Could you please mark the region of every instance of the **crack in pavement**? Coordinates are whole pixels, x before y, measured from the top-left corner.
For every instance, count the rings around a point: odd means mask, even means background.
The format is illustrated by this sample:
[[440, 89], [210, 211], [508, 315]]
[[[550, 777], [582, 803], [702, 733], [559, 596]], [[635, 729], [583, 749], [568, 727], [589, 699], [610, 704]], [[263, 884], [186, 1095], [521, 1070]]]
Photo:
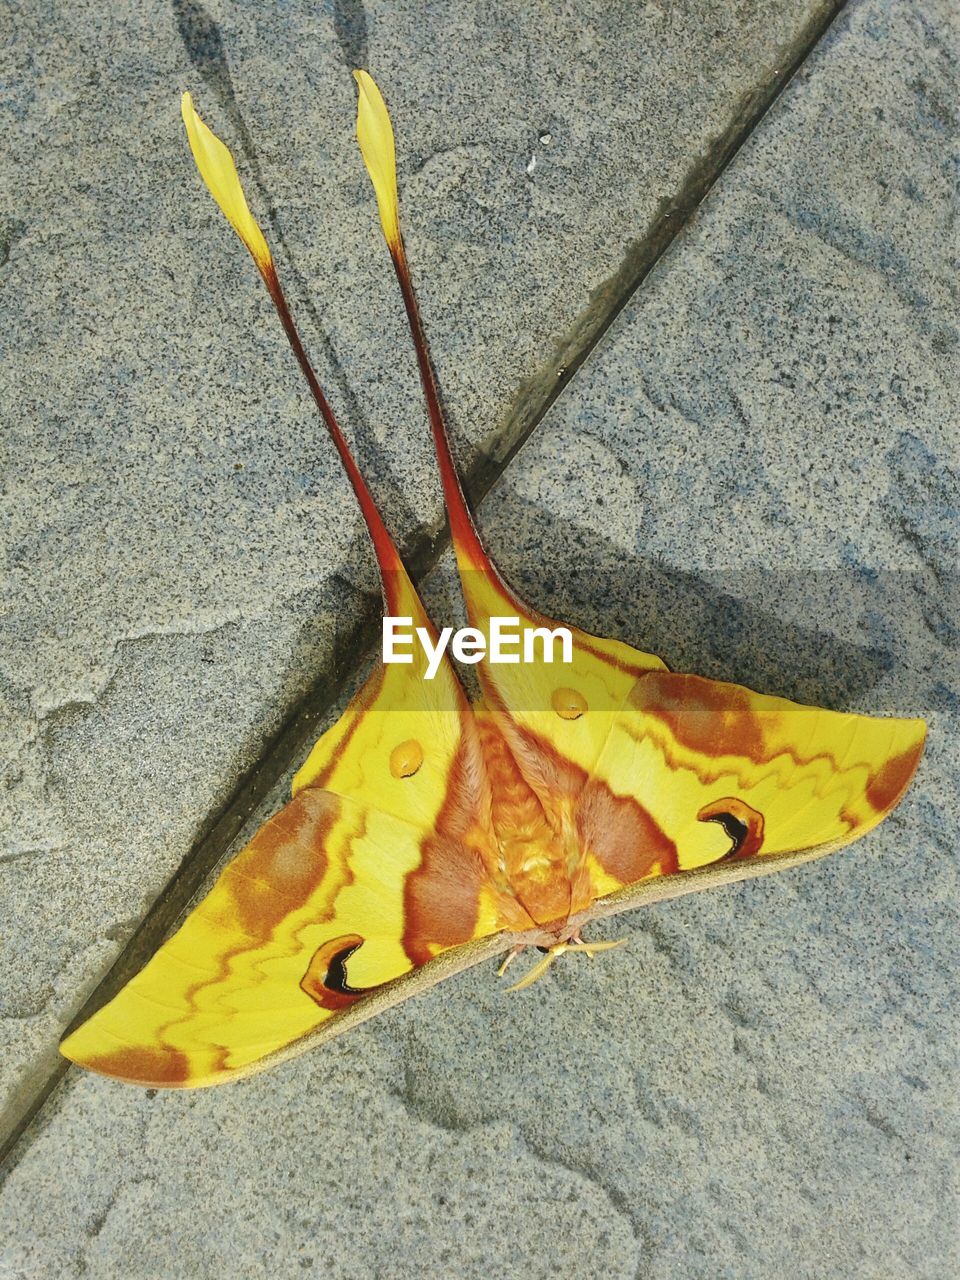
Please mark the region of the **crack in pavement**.
[[[587, 307], [556, 344], [552, 358], [522, 386], [488, 450], [482, 450], [464, 475], [464, 489], [475, 510], [658, 262], [676, 240], [740, 150], [845, 7], [847, 0], [822, 0], [783, 54], [781, 63], [767, 82], [744, 93], [726, 128], [694, 162], [673, 198], [663, 200], [651, 227], [628, 249], [619, 270], [594, 292]], [[147, 960], [183, 914], [213, 869], [228, 855], [246, 823], [289, 768], [315, 739], [316, 725], [333, 706], [347, 680], [368, 662], [379, 635], [379, 610], [369, 606], [343, 638], [338, 653], [352, 655], [349, 664], [333, 655], [329, 668], [264, 747], [261, 757], [238, 778], [230, 798], [204, 822], [195, 842], [77, 1018], [73, 1026], [107, 1002]], [[174, 14], [190, 60], [219, 98], [238, 135], [281, 246], [284, 242], [235, 93], [218, 26], [195, 0], [172, 0]], [[67, 1073], [69, 1064], [62, 1058], [51, 1072], [38, 1081], [20, 1114], [0, 1137], [0, 1166], [13, 1167], [20, 1138]], [[445, 528], [439, 533], [421, 530], [402, 550], [414, 583], [421, 583], [434, 567], [449, 542]], [[336, 382], [357, 421], [362, 421], [351, 390], [340, 372]], [[306, 305], [319, 334], [323, 326]], [[301, 282], [294, 266], [290, 273], [299, 287]], [[331, 352], [331, 366], [339, 369]]]

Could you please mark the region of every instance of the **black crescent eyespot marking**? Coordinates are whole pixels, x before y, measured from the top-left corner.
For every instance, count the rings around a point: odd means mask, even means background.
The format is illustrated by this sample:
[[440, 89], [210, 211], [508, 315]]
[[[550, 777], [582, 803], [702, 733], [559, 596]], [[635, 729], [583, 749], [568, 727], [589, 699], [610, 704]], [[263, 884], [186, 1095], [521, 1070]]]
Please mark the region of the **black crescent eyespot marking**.
[[699, 821], [718, 823], [731, 841], [731, 848], [718, 860], [723, 861], [740, 857], [751, 857], [759, 853], [763, 845], [765, 824], [763, 814], [738, 797], [726, 797], [705, 805], [697, 815]]
[[368, 989], [352, 987], [347, 981], [346, 966], [347, 960], [362, 946], [362, 941], [351, 945], [334, 954], [328, 966], [323, 985], [329, 990], [342, 995], [364, 995]]
[[717, 822], [722, 828], [732, 843], [730, 850], [723, 856], [728, 857], [735, 856], [742, 847], [749, 833], [749, 826], [730, 813], [721, 813], [706, 820]]

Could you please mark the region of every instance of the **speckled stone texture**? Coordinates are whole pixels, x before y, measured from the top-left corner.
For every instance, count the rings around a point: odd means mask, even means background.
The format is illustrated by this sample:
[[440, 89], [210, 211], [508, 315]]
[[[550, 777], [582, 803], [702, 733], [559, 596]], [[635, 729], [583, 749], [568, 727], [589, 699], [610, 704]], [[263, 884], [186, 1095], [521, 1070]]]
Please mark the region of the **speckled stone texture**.
[[[797, 872], [664, 904], [610, 925], [631, 945], [592, 964], [576, 956], [555, 966], [548, 980], [506, 998], [487, 968], [470, 972], [325, 1048], [250, 1081], [201, 1094], [148, 1094], [72, 1072], [30, 1133], [0, 1192], [0, 1275], [130, 1277], [204, 1276], [944, 1278], [960, 1272], [958, 915], [960, 341], [956, 324], [956, 126], [960, 16], [949, 1], [850, 4], [688, 228], [482, 505], [480, 519], [508, 575], [537, 605], [659, 652], [673, 665], [826, 704], [877, 713], [923, 714], [930, 723], [929, 749], [910, 795], [892, 818], [854, 850]], [[157, 705], [135, 717], [140, 645], [124, 646], [108, 695], [116, 702], [60, 711], [36, 745], [85, 840], [124, 840], [123, 811], [142, 803], [140, 841], [161, 809], [169, 859], [191, 823], [163, 756], [150, 757], [147, 797], [136, 794], [136, 741], [162, 742], [164, 719]], [[257, 681], [247, 623], [204, 636], [216, 672], [237, 664], [237, 687], [185, 668], [174, 652], [162, 670], [174, 713]], [[294, 618], [261, 682], [279, 705], [289, 677], [283, 649], [332, 644], [332, 613], [324, 614], [324, 565], [318, 534], [309, 602], [331, 629], [307, 636]], [[131, 757], [113, 797], [81, 816], [70, 799], [76, 777], [96, 783], [97, 719]], [[192, 746], [216, 788], [231, 759], [224, 738]], [[140, 845], [122, 866], [135, 916], [147, 893]], [[91, 871], [70, 855], [76, 903]], [[217, 374], [212, 352], [189, 375], [199, 383]], [[464, 384], [441, 362], [450, 400]], [[292, 401], [285, 421], [293, 441], [301, 421]], [[247, 403], [237, 368], [233, 416]]]
[[0, 392], [4, 404], [5, 570], [0, 576], [0, 723], [4, 785], [0, 795], [0, 896], [11, 905], [0, 939], [0, 1108], [9, 1122], [55, 1057], [56, 1037], [241, 776], [305, 691], [351, 667], [345, 644], [377, 580], [358, 514], [249, 259], [202, 188], [182, 134], [177, 97], [189, 86], [206, 118], [234, 146], [252, 203], [273, 245], [307, 344], [399, 537], [440, 525], [441, 509], [410, 344], [353, 131], [356, 93], [348, 69], [366, 63], [379, 76], [397, 119], [408, 242], [458, 438], [467, 458], [507, 448], [525, 380], [550, 375], [557, 348], [576, 344], [603, 287], [755, 94], [770, 84], [808, 25], [831, 7], [822, 0], [762, 0], [745, 15], [716, 0], [636, 6], [385, 3], [153, 5], [72, 1], [18, 6], [4, 29], [0, 222]]

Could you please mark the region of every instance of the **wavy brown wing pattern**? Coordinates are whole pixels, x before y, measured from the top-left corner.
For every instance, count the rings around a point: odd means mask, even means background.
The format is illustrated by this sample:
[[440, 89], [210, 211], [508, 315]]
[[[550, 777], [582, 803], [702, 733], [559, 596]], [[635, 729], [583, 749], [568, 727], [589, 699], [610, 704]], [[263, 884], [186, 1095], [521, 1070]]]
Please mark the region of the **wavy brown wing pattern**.
[[877, 718], [823, 709], [757, 693], [737, 685], [664, 671], [652, 671], [637, 680], [622, 711], [616, 716], [595, 769], [580, 795], [576, 823], [588, 866], [607, 893], [660, 875], [677, 874], [738, 860], [771, 858], [787, 854], [828, 853], [859, 838], [879, 823], [904, 795], [922, 755], [926, 725], [919, 719]]

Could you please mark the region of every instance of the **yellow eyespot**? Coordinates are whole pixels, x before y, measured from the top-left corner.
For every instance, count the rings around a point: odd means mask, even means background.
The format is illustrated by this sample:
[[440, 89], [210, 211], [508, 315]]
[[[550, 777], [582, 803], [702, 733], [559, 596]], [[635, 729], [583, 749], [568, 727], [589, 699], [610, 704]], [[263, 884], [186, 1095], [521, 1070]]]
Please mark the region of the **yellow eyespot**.
[[400, 779], [410, 777], [417, 773], [423, 763], [424, 755], [421, 745], [413, 738], [400, 744], [393, 749], [390, 758], [390, 771], [394, 777]]
[[354, 75], [358, 88], [357, 138], [365, 165], [375, 190], [383, 232], [391, 251], [400, 251], [400, 237], [394, 136], [390, 119], [383, 97], [371, 76], [363, 70], [356, 70]]
[[225, 144], [214, 134], [197, 114], [189, 92], [182, 95], [181, 111], [191, 150], [201, 177], [224, 214], [250, 252], [262, 274], [272, 269], [272, 260], [269, 248], [258, 224], [249, 211], [232, 154]]
[[554, 690], [551, 699], [553, 709], [560, 718], [566, 720], [575, 720], [581, 717], [587, 710], [587, 703], [584, 697], [578, 691], [565, 687]]

